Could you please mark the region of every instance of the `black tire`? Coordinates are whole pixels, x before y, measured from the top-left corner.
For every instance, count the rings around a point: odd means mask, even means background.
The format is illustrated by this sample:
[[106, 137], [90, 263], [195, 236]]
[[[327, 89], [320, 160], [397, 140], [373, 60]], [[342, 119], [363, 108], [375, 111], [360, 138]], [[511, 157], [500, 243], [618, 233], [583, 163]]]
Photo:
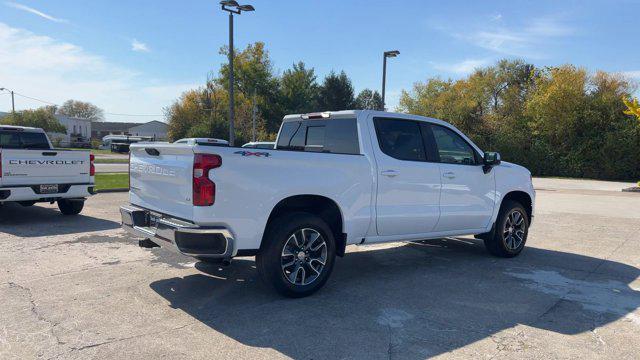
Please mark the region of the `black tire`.
[[[520, 254], [524, 247], [527, 239], [530, 220], [527, 212], [521, 204], [515, 201], [507, 200], [502, 205], [494, 226], [492, 233], [484, 238], [484, 244], [489, 253], [495, 256], [507, 258], [515, 257]], [[520, 216], [522, 223], [518, 220], [514, 220], [514, 218], [519, 219]], [[518, 232], [522, 229], [523, 233]], [[519, 224], [516, 226], [511, 224]]]
[[66, 199], [62, 199], [57, 201], [58, 207], [62, 214], [67, 215], [75, 215], [79, 214], [82, 210], [84, 205], [84, 200], [80, 200], [72, 199], [74, 200]]
[[[296, 212], [283, 215], [277, 219], [269, 226], [261, 248], [256, 257], [257, 270], [265, 283], [275, 288], [277, 292], [287, 297], [298, 298], [308, 296], [319, 290], [327, 281], [332, 271], [336, 253], [335, 239], [329, 226], [319, 217], [309, 213], [301, 212]], [[303, 246], [298, 247], [298, 237], [302, 237]], [[291, 261], [298, 262], [287, 267], [285, 263], [289, 263]], [[308, 283], [305, 284], [305, 277], [309, 271]], [[290, 255], [284, 254], [285, 244]], [[321, 237], [315, 237], [316, 232]], [[323, 258], [324, 265], [320, 266]], [[301, 267], [305, 272], [296, 268]], [[325, 245], [320, 245], [323, 240]], [[308, 251], [308, 257], [304, 258]], [[319, 248], [314, 250], [314, 246]], [[306, 250], [302, 249], [306, 246]]]

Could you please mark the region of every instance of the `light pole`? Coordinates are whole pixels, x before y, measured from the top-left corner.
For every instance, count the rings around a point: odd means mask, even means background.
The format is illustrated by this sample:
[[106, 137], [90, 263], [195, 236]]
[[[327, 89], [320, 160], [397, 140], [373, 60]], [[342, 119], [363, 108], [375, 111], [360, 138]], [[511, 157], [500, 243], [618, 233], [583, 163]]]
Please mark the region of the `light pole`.
[[3, 87], [4, 88], [0, 88], [0, 91], [7, 90], [5, 91], [10, 91], [12, 102], [12, 113], [15, 113], [15, 106], [14, 95], [14, 91], [7, 89]]
[[385, 109], [385, 98], [386, 76], [386, 68], [387, 58], [390, 57], [395, 57], [399, 55], [401, 53], [397, 50], [392, 50], [394, 51], [385, 51], [383, 54], [383, 66], [382, 87], [382, 109], [380, 110], [384, 111]]
[[229, 12], [229, 145], [233, 147], [235, 138], [234, 127], [234, 90], [233, 86], [234, 82], [234, 70], [233, 66], [234, 56], [233, 33], [233, 14], [240, 15], [242, 11], [255, 11], [254, 7], [251, 5], [239, 5], [236, 1], [230, 0], [224, 0], [220, 2], [222, 10]]

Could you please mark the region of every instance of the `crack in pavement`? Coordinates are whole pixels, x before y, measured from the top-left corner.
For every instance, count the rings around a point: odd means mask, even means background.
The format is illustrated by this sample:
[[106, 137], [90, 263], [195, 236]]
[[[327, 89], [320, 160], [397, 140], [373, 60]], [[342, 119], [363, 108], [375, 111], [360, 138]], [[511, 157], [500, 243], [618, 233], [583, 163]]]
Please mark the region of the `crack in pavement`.
[[134, 339], [143, 337], [151, 335], [157, 335], [169, 332], [180, 330], [198, 323], [198, 321], [192, 321], [192, 322], [176, 327], [168, 329], [140, 334], [135, 335], [121, 338], [113, 339], [102, 342], [84, 345], [79, 347], [72, 347], [67, 351], [60, 353], [48, 358], [47, 360], [50, 360], [58, 358], [61, 356], [70, 354], [76, 352], [80, 352], [84, 350], [94, 348], [119, 342]]
[[9, 282], [9, 287], [20, 290], [26, 292], [28, 300], [30, 304], [30, 312], [35, 315], [36, 319], [49, 325], [49, 332], [56, 341], [58, 345], [64, 345], [64, 341], [63, 343], [55, 332], [54, 328], [60, 324], [49, 320], [37, 310], [37, 305], [34, 299], [33, 294], [30, 288], [23, 286], [13, 282]]

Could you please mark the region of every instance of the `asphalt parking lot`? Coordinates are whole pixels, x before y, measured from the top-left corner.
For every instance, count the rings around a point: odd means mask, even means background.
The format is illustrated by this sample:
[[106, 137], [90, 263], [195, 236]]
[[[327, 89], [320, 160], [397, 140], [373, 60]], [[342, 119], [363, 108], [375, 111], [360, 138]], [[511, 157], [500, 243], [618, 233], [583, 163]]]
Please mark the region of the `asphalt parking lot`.
[[0, 207], [0, 358], [169, 358], [236, 358], [267, 359], [286, 357], [304, 359], [360, 358], [365, 359], [419, 359], [438, 356], [446, 358], [595, 358], [640, 359], [640, 195], [592, 188], [555, 188], [549, 185], [538, 191], [536, 215], [525, 252], [516, 259], [490, 258], [479, 241], [466, 238], [431, 240], [420, 243], [349, 247], [347, 257], [338, 260], [332, 276], [323, 290], [309, 298], [295, 300], [278, 297], [258, 281], [252, 258], [241, 258], [224, 268], [208, 265], [158, 249], [141, 249], [119, 227], [118, 206], [128, 200], [125, 193], [101, 194], [90, 199], [81, 217], [62, 217], [54, 206], [44, 205], [29, 208], [7, 205]]

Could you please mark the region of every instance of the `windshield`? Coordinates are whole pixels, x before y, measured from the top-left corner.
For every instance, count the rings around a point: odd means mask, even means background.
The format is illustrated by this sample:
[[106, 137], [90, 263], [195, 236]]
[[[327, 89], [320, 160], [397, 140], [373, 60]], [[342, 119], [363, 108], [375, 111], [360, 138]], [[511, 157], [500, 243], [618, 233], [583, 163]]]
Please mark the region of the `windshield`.
[[46, 136], [44, 133], [0, 130], [0, 148], [13, 149], [50, 149], [50, 146]]

